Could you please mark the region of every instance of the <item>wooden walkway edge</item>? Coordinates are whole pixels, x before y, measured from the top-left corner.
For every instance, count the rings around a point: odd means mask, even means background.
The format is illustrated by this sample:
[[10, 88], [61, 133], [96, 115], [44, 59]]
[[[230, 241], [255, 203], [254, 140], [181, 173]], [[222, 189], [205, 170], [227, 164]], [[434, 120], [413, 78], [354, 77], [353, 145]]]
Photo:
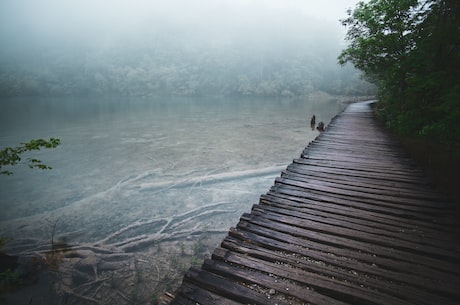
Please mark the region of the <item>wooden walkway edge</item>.
[[309, 144], [300, 157], [287, 167], [268, 192], [260, 197], [259, 204], [254, 205], [250, 214], [244, 214], [235, 228], [231, 228], [228, 235], [214, 252], [211, 259], [205, 260], [201, 268], [193, 268], [186, 272], [183, 282], [171, 304], [179, 305], [214, 304], [279, 304], [460, 304], [460, 263], [459, 224], [452, 218], [453, 208], [432, 186], [423, 173], [402, 150], [400, 144], [376, 121], [369, 102], [350, 104], [345, 111], [332, 120], [326, 131]]

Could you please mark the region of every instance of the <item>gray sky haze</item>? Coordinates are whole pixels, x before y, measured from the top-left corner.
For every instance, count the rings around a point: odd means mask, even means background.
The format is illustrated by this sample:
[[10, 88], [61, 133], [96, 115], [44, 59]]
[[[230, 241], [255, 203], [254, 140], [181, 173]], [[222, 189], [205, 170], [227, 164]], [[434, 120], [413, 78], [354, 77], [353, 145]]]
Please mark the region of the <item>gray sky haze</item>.
[[224, 30], [228, 27], [236, 27], [247, 26], [261, 29], [271, 23], [278, 24], [281, 28], [284, 23], [292, 22], [291, 17], [295, 15], [297, 19], [314, 19], [319, 22], [326, 21], [333, 22], [339, 29], [341, 26], [338, 20], [345, 17], [347, 9], [354, 7], [356, 0], [335, 0], [331, 1], [299, 0], [204, 0], [197, 1], [181, 0], [34, 0], [1, 0], [0, 5], [0, 32], [2, 40], [18, 39], [35, 35], [44, 38], [58, 39], [71, 34], [74, 39], [84, 39], [99, 35], [103, 36], [110, 35], [132, 35], [138, 32], [147, 33], [160, 27], [167, 27], [216, 28]]

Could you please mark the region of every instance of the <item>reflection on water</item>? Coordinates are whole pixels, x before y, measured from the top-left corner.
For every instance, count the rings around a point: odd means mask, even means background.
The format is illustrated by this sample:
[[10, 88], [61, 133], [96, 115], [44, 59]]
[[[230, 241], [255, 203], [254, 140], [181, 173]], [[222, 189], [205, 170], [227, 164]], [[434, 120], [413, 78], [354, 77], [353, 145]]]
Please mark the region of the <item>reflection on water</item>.
[[210, 252], [236, 223], [241, 214], [258, 202], [259, 195], [268, 191], [274, 179], [319, 133], [309, 125], [313, 113], [317, 121], [329, 122], [343, 107], [334, 100], [312, 97], [308, 99], [191, 99], [180, 98], [163, 100], [63, 99], [42, 99], [20, 98], [1, 101], [0, 127], [0, 147], [9, 146], [35, 138], [58, 137], [63, 142], [58, 148], [41, 152], [36, 156], [54, 169], [50, 171], [40, 171], [17, 167], [13, 176], [0, 176], [0, 233], [9, 239], [5, 251], [24, 257], [46, 257], [54, 244], [51, 240], [65, 240], [67, 251], [61, 251], [55, 268], [48, 268], [57, 304], [85, 304], [89, 301], [101, 304], [153, 303], [164, 290], [173, 290], [184, 270], [191, 264], [200, 264], [202, 257]]

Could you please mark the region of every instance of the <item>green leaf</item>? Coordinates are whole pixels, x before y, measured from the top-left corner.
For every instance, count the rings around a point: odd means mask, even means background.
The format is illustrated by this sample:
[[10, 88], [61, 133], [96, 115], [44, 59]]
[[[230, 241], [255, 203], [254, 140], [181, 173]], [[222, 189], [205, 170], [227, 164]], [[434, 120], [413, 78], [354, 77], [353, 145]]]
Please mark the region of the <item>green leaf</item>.
[[[20, 143], [20, 146], [14, 147], [6, 147], [0, 151], [0, 169], [5, 166], [14, 166], [18, 164], [21, 160], [20, 155], [25, 152], [30, 151], [36, 150], [40, 150], [40, 148], [54, 148], [61, 144], [60, 139], [54, 138], [50, 138], [49, 142], [43, 139], [34, 139], [26, 143]], [[52, 168], [42, 163], [41, 160], [34, 158], [27, 158], [27, 165], [31, 168], [48, 169]], [[9, 175], [13, 174], [10, 170], [0, 171], [0, 174]]]

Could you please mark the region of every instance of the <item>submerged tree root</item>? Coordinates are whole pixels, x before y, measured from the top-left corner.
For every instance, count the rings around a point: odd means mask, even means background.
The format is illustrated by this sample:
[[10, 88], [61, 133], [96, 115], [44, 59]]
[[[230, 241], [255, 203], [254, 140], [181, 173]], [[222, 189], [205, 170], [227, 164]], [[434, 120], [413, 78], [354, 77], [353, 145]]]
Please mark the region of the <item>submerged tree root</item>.
[[[235, 211], [223, 207], [227, 206], [227, 202], [218, 202], [197, 208], [175, 216], [135, 222], [116, 231], [102, 239], [91, 243], [71, 244], [55, 241], [54, 231], [51, 245], [35, 239], [33, 248], [21, 253], [30, 268], [44, 270], [50, 273], [54, 279], [54, 290], [61, 300], [59, 304], [83, 304], [95, 304], [99, 305], [114, 304], [156, 304], [159, 298], [166, 291], [174, 290], [179, 283], [184, 271], [192, 264], [201, 263], [201, 259], [209, 246], [205, 244], [213, 235], [225, 233], [227, 230], [207, 229], [206, 222], [209, 217]], [[149, 234], [139, 234], [139, 232], [149, 232]]]

